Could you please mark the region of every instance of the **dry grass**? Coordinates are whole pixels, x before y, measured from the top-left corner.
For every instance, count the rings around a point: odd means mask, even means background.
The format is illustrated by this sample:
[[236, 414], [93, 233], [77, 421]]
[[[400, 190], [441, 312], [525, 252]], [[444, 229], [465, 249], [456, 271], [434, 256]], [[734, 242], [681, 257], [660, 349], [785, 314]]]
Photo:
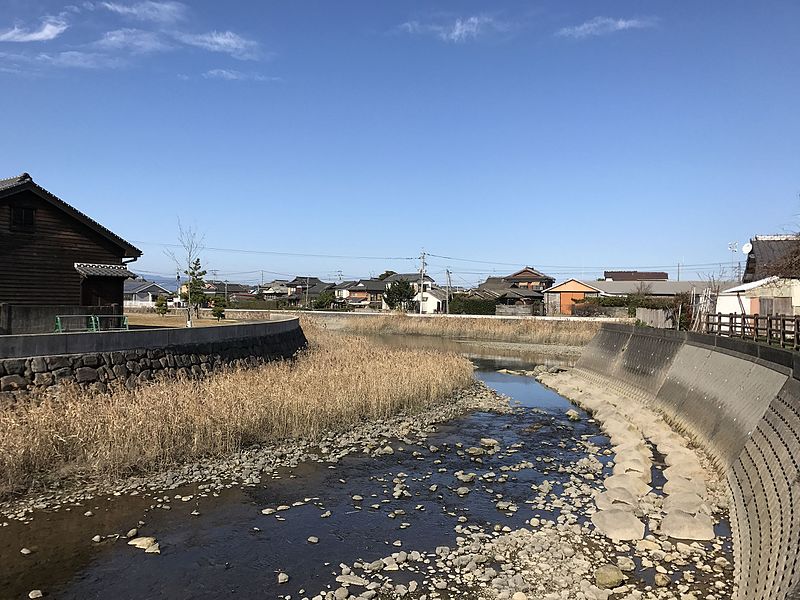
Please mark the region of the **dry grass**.
[[0, 493], [27, 487], [39, 475], [77, 471], [115, 476], [151, 471], [204, 456], [226, 456], [254, 443], [297, 437], [313, 438], [324, 431], [344, 428], [356, 421], [425, 408], [474, 380], [471, 364], [460, 356], [422, 351], [376, 347], [363, 338], [315, 333], [309, 348], [294, 361], [275, 362], [249, 370], [237, 369], [215, 374], [203, 380], [175, 380], [155, 382], [132, 391], [121, 389], [109, 394], [95, 394], [67, 388], [55, 397], [45, 397], [0, 409]]
[[[601, 323], [596, 321], [519, 319], [509, 320], [478, 318], [457, 318], [435, 317], [429, 318], [409, 317], [402, 314], [395, 315], [352, 317], [343, 319], [342, 330], [351, 333], [367, 335], [395, 334], [440, 336], [462, 339], [485, 340], [539, 344], [556, 344], [574, 346], [586, 345], [600, 328]], [[308, 320], [315, 319], [309, 315]]]
[[[167, 314], [162, 316], [155, 313], [126, 313], [128, 320], [129, 326], [145, 326], [166, 327], [181, 328], [186, 326], [186, 318], [185, 313], [179, 314]], [[225, 319], [218, 321], [212, 318], [193, 317], [193, 324], [195, 327], [202, 326], [215, 326], [235, 323], [235, 320]]]

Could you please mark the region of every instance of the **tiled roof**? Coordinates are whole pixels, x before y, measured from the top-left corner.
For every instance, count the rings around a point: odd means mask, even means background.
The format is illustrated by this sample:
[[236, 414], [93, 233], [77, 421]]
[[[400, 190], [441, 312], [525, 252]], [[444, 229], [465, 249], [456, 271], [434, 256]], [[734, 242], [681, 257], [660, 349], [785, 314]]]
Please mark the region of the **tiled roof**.
[[124, 250], [126, 257], [137, 258], [142, 255], [142, 251], [131, 244], [74, 207], [59, 198], [34, 182], [29, 173], [24, 173], [13, 178], [0, 179], [0, 194], [12, 192], [17, 188], [30, 188], [42, 198], [61, 210], [84, 224]]
[[[419, 282], [420, 278], [420, 273], [408, 273], [406, 274], [394, 274], [388, 277], [384, 281], [384, 283], [387, 284], [393, 283], [399, 281], [406, 281], [412, 283]], [[430, 282], [434, 281], [430, 276], [426, 275], [425, 276], [424, 280]]]
[[119, 277], [132, 278], [137, 276], [127, 269], [125, 265], [96, 264], [92, 263], [75, 263], [74, 267], [81, 275], [86, 276]]
[[778, 274], [786, 277], [800, 277], [800, 272], [797, 272], [793, 262], [786, 260], [790, 253], [795, 252], [800, 242], [800, 237], [792, 235], [763, 235], [752, 238], [752, 249], [748, 255], [743, 282], [746, 283], [759, 280], [774, 274], [775, 267], [785, 266], [784, 272]]

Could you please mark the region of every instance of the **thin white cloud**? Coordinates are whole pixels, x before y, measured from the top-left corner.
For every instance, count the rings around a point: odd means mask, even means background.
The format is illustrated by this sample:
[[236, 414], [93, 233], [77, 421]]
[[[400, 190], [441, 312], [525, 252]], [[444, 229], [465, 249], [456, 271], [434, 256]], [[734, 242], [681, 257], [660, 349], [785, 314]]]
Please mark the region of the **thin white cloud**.
[[172, 46], [164, 40], [161, 35], [155, 32], [136, 29], [126, 29], [128, 28], [106, 32], [101, 39], [94, 43], [95, 47], [105, 50], [114, 50], [127, 51], [133, 54], [144, 54], [161, 51], [169, 50]]
[[119, 58], [100, 53], [76, 51], [65, 51], [53, 54], [47, 53], [39, 54], [35, 59], [40, 63], [63, 68], [94, 69], [114, 68], [123, 65], [124, 61]]
[[185, 44], [214, 52], [219, 52], [228, 54], [235, 58], [242, 60], [256, 60], [260, 55], [258, 42], [244, 38], [233, 32], [229, 31], [213, 31], [207, 33], [197, 34], [179, 33], [175, 34], [177, 39]]
[[425, 23], [418, 21], [409, 21], [400, 25], [400, 30], [410, 34], [432, 35], [445, 42], [460, 43], [472, 40], [491, 32], [506, 31], [509, 26], [483, 14], [464, 18], [457, 18], [453, 23]]
[[97, 7], [101, 7], [120, 15], [143, 21], [147, 21], [165, 24], [172, 23], [182, 20], [186, 16], [187, 10], [186, 5], [180, 2], [170, 0], [162, 1], [145, 0], [131, 4], [125, 4], [117, 2], [101, 2], [92, 6]]
[[207, 71], [201, 76], [206, 79], [217, 79], [229, 81], [257, 81], [261, 82], [272, 81], [281, 81], [281, 78], [277, 77], [270, 77], [255, 73], [246, 73], [235, 70], [218, 68]]
[[644, 29], [656, 26], [656, 19], [648, 18], [618, 19], [599, 16], [576, 26], [568, 27], [563, 28], [557, 32], [557, 36], [579, 39], [596, 36], [600, 36], [633, 29]]
[[0, 42], [34, 42], [49, 41], [54, 39], [61, 35], [69, 27], [65, 20], [59, 17], [48, 16], [42, 19], [42, 23], [39, 29], [33, 30], [23, 28], [15, 26], [11, 29], [0, 33]]

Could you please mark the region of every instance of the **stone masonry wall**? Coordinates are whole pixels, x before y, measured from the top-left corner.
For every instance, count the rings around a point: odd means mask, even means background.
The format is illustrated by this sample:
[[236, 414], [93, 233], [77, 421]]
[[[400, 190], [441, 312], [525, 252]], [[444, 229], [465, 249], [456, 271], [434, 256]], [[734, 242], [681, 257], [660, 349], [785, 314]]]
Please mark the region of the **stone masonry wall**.
[[297, 328], [271, 335], [197, 344], [188, 344], [155, 348], [137, 348], [126, 350], [0, 359], [0, 400], [14, 399], [30, 391], [46, 389], [59, 384], [68, 383], [104, 390], [111, 384], [116, 382], [130, 388], [160, 376], [171, 377], [199, 377], [227, 366], [239, 364], [253, 366], [267, 361], [291, 357], [307, 343], [301, 328]]

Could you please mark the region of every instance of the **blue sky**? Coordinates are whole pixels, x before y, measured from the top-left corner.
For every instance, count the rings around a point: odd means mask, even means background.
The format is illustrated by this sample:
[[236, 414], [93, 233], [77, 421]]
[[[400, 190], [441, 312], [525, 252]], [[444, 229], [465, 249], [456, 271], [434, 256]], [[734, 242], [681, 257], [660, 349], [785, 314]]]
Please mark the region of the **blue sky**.
[[800, 205], [800, 47], [797, 43], [800, 7], [796, 1], [483, 1], [283, 1], [233, 2], [0, 0], [0, 112], [3, 116], [2, 177], [22, 172], [145, 250], [136, 267], [144, 273], [172, 273], [175, 269], [159, 244], [176, 242], [178, 219], [205, 234], [205, 263], [222, 278], [252, 281], [284, 274], [356, 277], [389, 269], [416, 271], [421, 250], [449, 258], [430, 258], [434, 278], [451, 266], [457, 284], [531, 264], [559, 278], [596, 275], [605, 267], [661, 267], [685, 263], [683, 279], [720, 270], [712, 264], [732, 260], [727, 243], [797, 228]]

